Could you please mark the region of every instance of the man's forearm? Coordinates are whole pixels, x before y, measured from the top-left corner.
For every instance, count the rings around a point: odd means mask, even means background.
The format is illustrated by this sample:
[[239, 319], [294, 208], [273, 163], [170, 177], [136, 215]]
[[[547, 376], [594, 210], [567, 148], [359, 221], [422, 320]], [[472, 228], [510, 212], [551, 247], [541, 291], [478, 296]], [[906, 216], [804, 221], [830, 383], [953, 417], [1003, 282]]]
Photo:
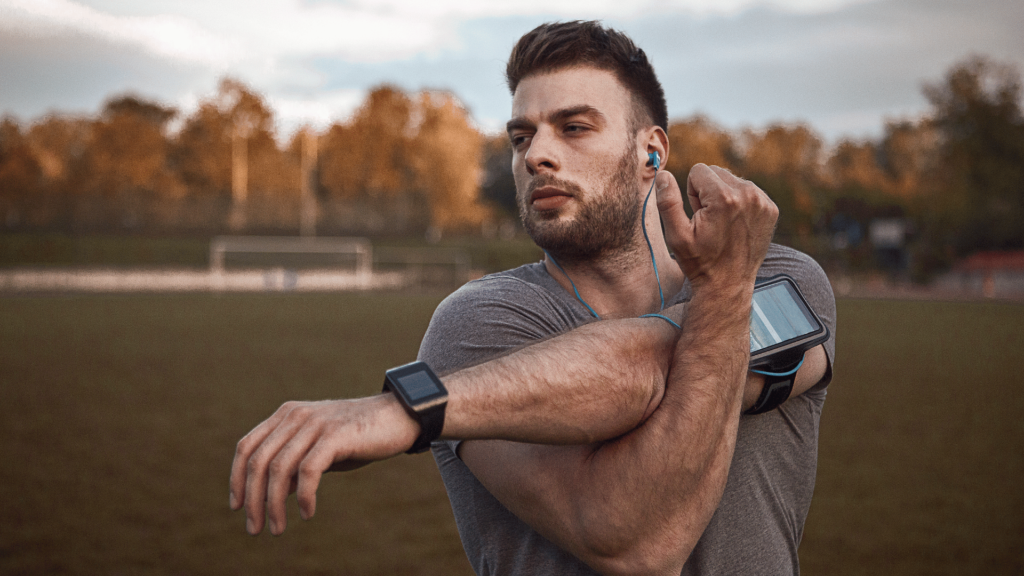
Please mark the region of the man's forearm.
[[[661, 401], [669, 373], [675, 373], [677, 382], [682, 370], [669, 368], [680, 332], [659, 318], [610, 320], [592, 323], [555, 337], [517, 350], [505, 356], [442, 377], [449, 390], [449, 405], [442, 437], [454, 439], [499, 439], [544, 444], [587, 444], [617, 437], [637, 427], [651, 414]], [[797, 396], [821, 379], [825, 369], [824, 353], [820, 346], [807, 353], [808, 359], [797, 378], [792, 395]], [[763, 386], [763, 377], [748, 373], [744, 366], [743, 409], [753, 405]], [[684, 343], [679, 350], [692, 347], [695, 352], [711, 342], [703, 337], [697, 343], [692, 336], [683, 335]], [[748, 317], [740, 312], [743, 346], [748, 344]], [[684, 304], [665, 310], [682, 325]], [[707, 358], [709, 369], [718, 369], [715, 356]], [[700, 314], [692, 320], [702, 322]]]
[[[488, 362], [443, 377], [449, 392], [449, 403], [442, 437], [456, 439], [500, 439], [543, 444], [585, 444], [618, 436], [633, 429], [652, 413], [661, 399], [678, 331], [659, 318], [642, 318], [595, 322]], [[683, 304], [665, 311], [681, 321]]]

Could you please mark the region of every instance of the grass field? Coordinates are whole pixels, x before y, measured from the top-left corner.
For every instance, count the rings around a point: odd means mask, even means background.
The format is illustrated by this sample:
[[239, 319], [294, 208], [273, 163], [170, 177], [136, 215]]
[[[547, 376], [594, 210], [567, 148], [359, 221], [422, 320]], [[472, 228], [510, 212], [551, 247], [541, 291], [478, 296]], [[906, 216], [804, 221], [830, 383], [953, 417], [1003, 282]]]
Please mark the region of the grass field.
[[[438, 474], [429, 455], [404, 456], [324, 479], [316, 518], [303, 523], [292, 508], [288, 531], [281, 537], [245, 535], [243, 514], [227, 510], [227, 475], [235, 441], [287, 399], [355, 396], [379, 391], [383, 369], [411, 359], [438, 297], [401, 294], [34, 296], [0, 299], [0, 574], [469, 574]], [[801, 551], [805, 574], [1021, 574], [1024, 570], [1024, 403], [1019, 368], [1024, 362], [1024, 306], [840, 300], [838, 358], [823, 418], [818, 484]]]

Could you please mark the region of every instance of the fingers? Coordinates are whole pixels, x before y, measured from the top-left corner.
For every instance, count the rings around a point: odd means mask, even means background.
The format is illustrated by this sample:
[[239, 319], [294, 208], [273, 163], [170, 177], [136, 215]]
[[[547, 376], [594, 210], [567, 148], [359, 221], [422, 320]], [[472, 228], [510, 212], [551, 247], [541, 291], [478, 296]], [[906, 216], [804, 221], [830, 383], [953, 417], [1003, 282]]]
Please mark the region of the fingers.
[[292, 403], [285, 403], [273, 415], [255, 428], [248, 434], [240, 440], [236, 447], [236, 452], [233, 460], [229, 482], [229, 504], [232, 510], [239, 510], [245, 503], [245, 490], [247, 465], [253, 453], [274, 430], [290, 411], [292, 407]]
[[[298, 484], [296, 476], [301, 474], [300, 463], [304, 461], [305, 456], [321, 437], [318, 429], [306, 428], [297, 433], [281, 448], [268, 466], [266, 493], [267, 516], [271, 533], [278, 536], [285, 530], [287, 523], [286, 501], [288, 496]], [[303, 519], [308, 519], [309, 515], [303, 514]]]
[[289, 408], [283, 418], [279, 420], [275, 429], [265, 437], [246, 463], [245, 504], [248, 533], [255, 535], [262, 531], [266, 516], [269, 515], [271, 532], [276, 535], [283, 531], [285, 522], [285, 501], [287, 497], [289, 484], [299, 461], [319, 435], [319, 427], [313, 419], [313, 408], [304, 402], [291, 405], [286, 404]]
[[271, 532], [276, 535], [282, 534], [286, 526], [286, 501], [288, 494], [296, 489], [296, 472], [304, 456], [321, 436], [323, 422], [311, 403], [288, 402], [239, 442], [233, 463], [230, 484], [230, 506], [236, 510], [244, 506], [246, 511], [246, 528], [249, 533], [255, 535], [262, 531], [266, 520], [269, 519]]
[[248, 533], [255, 535], [261, 532], [268, 519], [272, 534], [280, 535], [286, 528], [286, 499], [291, 492], [297, 491], [302, 517], [307, 520], [315, 512], [317, 487], [324, 472], [330, 469], [352, 469], [370, 462], [399, 454], [410, 446], [419, 432], [419, 424], [410, 417], [390, 393], [356, 400], [342, 400], [308, 403], [288, 402], [239, 442], [232, 467], [230, 497], [232, 508], [245, 507]]
[[296, 495], [299, 506], [300, 514], [303, 519], [307, 520], [315, 514], [316, 508], [316, 495], [322, 475], [340, 458], [336, 451], [326, 444], [319, 443], [309, 450], [299, 465], [296, 486]]
[[695, 283], [717, 278], [727, 282], [752, 279], [768, 247], [777, 217], [777, 206], [753, 183], [738, 177], [722, 167], [695, 164], [687, 176], [687, 193], [694, 211], [689, 228], [693, 236], [692, 240], [681, 243], [691, 247], [690, 258], [677, 258], [686, 275]]
[[716, 202], [719, 198], [728, 199], [731, 193], [746, 181], [735, 176], [726, 169], [716, 166], [708, 166], [704, 164], [696, 164], [690, 170], [687, 180], [687, 189], [688, 197], [694, 210], [695, 218], [698, 211]]
[[693, 235], [691, 222], [685, 212], [681, 192], [674, 175], [668, 172], [660, 172], [656, 178], [656, 196], [657, 205], [665, 230], [666, 241], [671, 249], [678, 255], [688, 254]]

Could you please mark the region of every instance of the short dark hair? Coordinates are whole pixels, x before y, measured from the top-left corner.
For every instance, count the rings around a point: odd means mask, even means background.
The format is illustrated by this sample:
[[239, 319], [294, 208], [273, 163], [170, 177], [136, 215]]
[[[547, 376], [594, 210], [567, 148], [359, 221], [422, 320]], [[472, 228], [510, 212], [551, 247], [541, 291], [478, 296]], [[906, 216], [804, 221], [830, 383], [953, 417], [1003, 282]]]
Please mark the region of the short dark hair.
[[[523, 79], [534, 74], [552, 72], [583, 65], [612, 72], [632, 95], [634, 102], [634, 129], [640, 128], [640, 123], [645, 119], [667, 131], [668, 117], [664, 91], [645, 53], [624, 33], [602, 26], [598, 21], [574, 21], [542, 24], [520, 38], [511, 53], [506, 69], [506, 80], [512, 95]], [[643, 112], [647, 118], [641, 117], [635, 112]]]

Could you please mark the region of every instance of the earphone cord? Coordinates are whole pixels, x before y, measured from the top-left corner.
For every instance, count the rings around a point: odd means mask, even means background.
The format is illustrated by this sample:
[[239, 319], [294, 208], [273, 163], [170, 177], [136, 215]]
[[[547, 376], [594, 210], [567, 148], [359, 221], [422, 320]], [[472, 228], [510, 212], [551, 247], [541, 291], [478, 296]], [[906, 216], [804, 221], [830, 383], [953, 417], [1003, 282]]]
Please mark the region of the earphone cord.
[[[665, 301], [662, 287], [660, 283], [660, 276], [657, 267], [652, 245], [647, 232], [645, 219], [646, 215], [646, 211], [650, 197], [654, 190], [656, 180], [652, 180], [651, 186], [643, 204], [641, 220], [643, 234], [648, 247], [658, 288], [661, 305], [658, 313], [645, 314], [638, 317], [643, 318], [650, 317], [659, 318], [667, 322], [677, 329], [681, 329], [678, 323], [666, 316], [660, 313], [665, 308]], [[544, 250], [546, 255], [570, 283], [572, 287], [577, 300], [585, 306], [596, 319], [601, 319], [599, 315], [593, 309], [580, 295], [576, 286], [571, 278], [550, 253]], [[655, 179], [659, 170], [658, 162], [655, 162]]]
[[752, 369], [749, 371], [759, 374], [767, 376], [777, 377], [781, 377], [790, 376], [796, 374], [804, 362], [804, 357], [801, 357], [799, 363], [793, 368], [785, 372], [773, 372], [756, 369]]

